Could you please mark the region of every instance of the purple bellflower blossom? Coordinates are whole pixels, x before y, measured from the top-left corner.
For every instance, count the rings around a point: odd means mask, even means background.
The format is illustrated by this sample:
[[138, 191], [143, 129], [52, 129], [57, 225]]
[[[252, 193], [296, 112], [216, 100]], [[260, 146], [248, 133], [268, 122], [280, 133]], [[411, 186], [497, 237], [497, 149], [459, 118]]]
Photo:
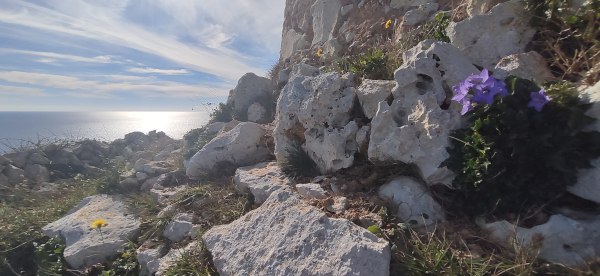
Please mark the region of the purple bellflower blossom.
[[[493, 77], [489, 73], [488, 69], [484, 69], [478, 74], [472, 74], [453, 88], [455, 93], [452, 100], [459, 102], [462, 105], [461, 116], [473, 109], [473, 103], [492, 105], [493, 102], [496, 95], [500, 95], [502, 97], [508, 96], [508, 91], [504, 82]], [[469, 95], [469, 91], [474, 94]]]
[[544, 89], [542, 88], [537, 92], [531, 92], [530, 95], [531, 100], [530, 101], [527, 106], [530, 107], [534, 108], [537, 112], [541, 112], [541, 111], [546, 103], [548, 103], [551, 99], [546, 93]]

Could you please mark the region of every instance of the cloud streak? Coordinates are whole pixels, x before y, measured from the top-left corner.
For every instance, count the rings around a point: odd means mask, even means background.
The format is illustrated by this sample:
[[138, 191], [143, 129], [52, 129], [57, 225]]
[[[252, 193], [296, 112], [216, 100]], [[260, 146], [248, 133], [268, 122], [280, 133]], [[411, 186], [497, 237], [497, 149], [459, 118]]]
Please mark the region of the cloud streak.
[[160, 69], [147, 67], [143, 68], [139, 68], [135, 67], [137, 68], [131, 68], [127, 69], [127, 71], [132, 73], [151, 74], [174, 75], [186, 75], [191, 73], [191, 72], [185, 69]]

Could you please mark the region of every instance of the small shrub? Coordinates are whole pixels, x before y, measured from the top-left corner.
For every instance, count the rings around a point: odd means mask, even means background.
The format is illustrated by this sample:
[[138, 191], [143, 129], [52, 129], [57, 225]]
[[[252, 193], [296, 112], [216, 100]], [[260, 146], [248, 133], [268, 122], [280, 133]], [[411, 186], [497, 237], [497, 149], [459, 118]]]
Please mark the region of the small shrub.
[[129, 276], [140, 275], [140, 266], [137, 261], [136, 252], [136, 246], [133, 242], [129, 242], [124, 245], [120, 253], [116, 259], [109, 264], [104, 267], [100, 275], [105, 276]]
[[204, 275], [208, 276], [219, 275], [218, 272], [212, 263], [212, 257], [202, 241], [202, 239], [198, 239], [198, 243], [197, 247], [183, 253], [181, 257], [175, 264], [167, 270], [166, 275], [171, 276], [187, 276]]
[[196, 153], [204, 147], [204, 145], [211, 141], [215, 136], [216, 138], [216, 133], [210, 133], [206, 127], [202, 127], [188, 131], [184, 136], [183, 139], [185, 141], [186, 149], [183, 155], [184, 159], [188, 159], [192, 157]]
[[400, 64], [394, 64], [385, 52], [381, 49], [372, 49], [367, 52], [341, 59], [334, 62], [333, 65], [332, 70], [342, 72], [352, 72], [363, 78], [372, 79], [376, 79], [393, 80], [393, 72]]
[[120, 178], [121, 172], [120, 168], [125, 167], [121, 164], [111, 162], [105, 165], [105, 173], [99, 177], [91, 180], [87, 180], [95, 183], [97, 192], [101, 194], [117, 194], [125, 192], [119, 184], [120, 182]]
[[210, 116], [209, 123], [220, 122], [228, 122], [232, 120], [233, 118], [233, 109], [231, 105], [229, 104], [223, 103], [219, 103], [218, 107], [212, 112], [211, 112]]
[[40, 243], [34, 242], [33, 244], [35, 248], [35, 260], [37, 267], [36, 275], [65, 275], [66, 262], [63, 257], [63, 254], [65, 247], [64, 243], [57, 239], [43, 238]]
[[[456, 131], [453, 135], [453, 148], [449, 150], [451, 156], [447, 165], [458, 174], [453, 184], [461, 193], [468, 206], [463, 206], [463, 210], [471, 215], [478, 215], [494, 213], [500, 215], [519, 214], [532, 208], [546, 205], [561, 196], [567, 187], [576, 183], [578, 169], [590, 167], [590, 160], [600, 156], [600, 132], [582, 132], [594, 120], [584, 114], [590, 105], [579, 103], [576, 91], [562, 82], [547, 87], [546, 92], [551, 100], [540, 107], [536, 102], [541, 88], [531, 81], [510, 77], [505, 82], [509, 94], [501, 98], [487, 98], [490, 102], [486, 105], [481, 104], [475, 107], [464, 101], [463, 106], [463, 113], [467, 113], [468, 128]], [[457, 94], [453, 99], [461, 98]], [[463, 100], [471, 97], [467, 95]]]
[[318, 175], [318, 170], [316, 164], [302, 147], [300, 144], [293, 144], [288, 148], [286, 150], [287, 156], [285, 160], [281, 164], [282, 171], [287, 175], [292, 177], [313, 176]]

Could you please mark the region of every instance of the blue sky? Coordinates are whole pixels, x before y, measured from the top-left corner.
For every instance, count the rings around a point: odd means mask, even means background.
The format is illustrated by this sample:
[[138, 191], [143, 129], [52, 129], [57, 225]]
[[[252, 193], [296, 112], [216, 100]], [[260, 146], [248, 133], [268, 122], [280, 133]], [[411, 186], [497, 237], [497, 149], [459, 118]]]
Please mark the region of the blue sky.
[[228, 92], [245, 72], [252, 72], [263, 76], [278, 59], [285, 0], [89, 0], [85, 1], [65, 0], [40, 0], [34, 1], [0, 0], [0, 111], [130, 111], [145, 110], [186, 111], [205, 108], [206, 103], [225, 101]]

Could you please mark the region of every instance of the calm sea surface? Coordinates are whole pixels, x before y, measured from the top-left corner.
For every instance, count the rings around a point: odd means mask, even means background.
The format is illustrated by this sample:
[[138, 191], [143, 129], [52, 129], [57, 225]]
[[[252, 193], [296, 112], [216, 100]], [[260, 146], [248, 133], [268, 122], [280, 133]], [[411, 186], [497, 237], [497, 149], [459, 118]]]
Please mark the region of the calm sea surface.
[[169, 136], [175, 139], [181, 139], [188, 130], [203, 126], [209, 120], [209, 111], [200, 112], [0, 112], [0, 152], [4, 152], [13, 147], [25, 145], [30, 141], [34, 142], [41, 141], [54, 141], [58, 139], [79, 139], [90, 138], [107, 141], [123, 138], [125, 134], [134, 131], [141, 131], [145, 133], [154, 130], [163, 131]]

